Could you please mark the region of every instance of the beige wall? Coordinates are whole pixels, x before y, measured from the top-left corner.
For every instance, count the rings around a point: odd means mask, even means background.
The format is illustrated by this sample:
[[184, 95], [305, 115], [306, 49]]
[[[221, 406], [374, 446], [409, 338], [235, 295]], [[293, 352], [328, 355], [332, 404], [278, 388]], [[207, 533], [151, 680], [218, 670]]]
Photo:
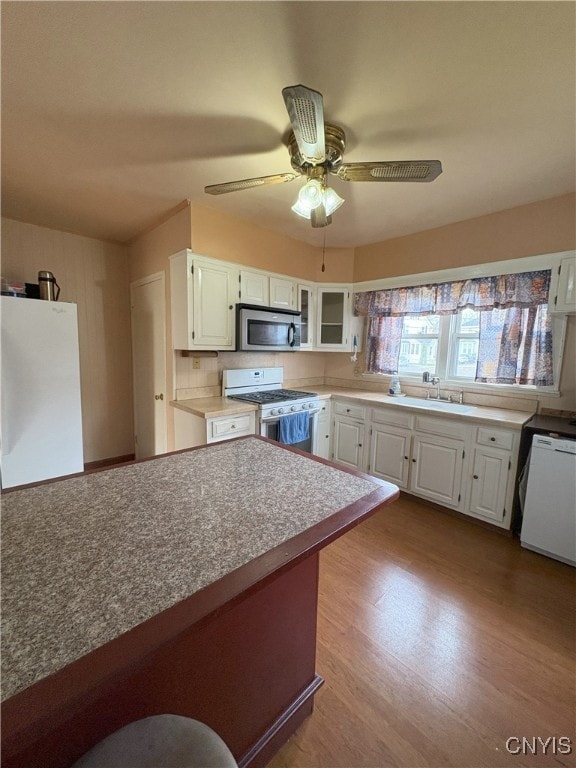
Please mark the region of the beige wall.
[[84, 462], [133, 453], [132, 390], [130, 322], [128, 295], [129, 272], [127, 247], [2, 218], [2, 276], [36, 284], [38, 270], [49, 270], [54, 273], [61, 288], [60, 300], [77, 304], [78, 310], [84, 454]]
[[354, 249], [326, 249], [325, 272], [321, 272], [322, 258], [321, 249], [260, 227], [240, 219], [195, 203], [192, 207], [192, 250], [196, 253], [277, 273], [296, 277], [304, 281], [351, 282], [353, 277], [354, 261]]
[[[191, 246], [190, 235], [190, 206], [186, 205], [153, 229], [134, 239], [129, 245], [130, 283], [156, 273], [163, 272], [165, 276], [166, 338], [166, 379], [167, 401], [172, 400], [176, 385], [174, 380], [175, 354], [172, 348], [170, 300], [170, 287], [169, 256]], [[166, 412], [167, 446], [169, 450], [173, 448], [174, 433], [172, 408], [167, 403]]]
[[565, 251], [576, 247], [576, 195], [571, 194], [507, 210], [407, 236], [356, 248], [354, 270], [354, 282], [360, 282], [375, 279], [485, 263], [534, 255]]

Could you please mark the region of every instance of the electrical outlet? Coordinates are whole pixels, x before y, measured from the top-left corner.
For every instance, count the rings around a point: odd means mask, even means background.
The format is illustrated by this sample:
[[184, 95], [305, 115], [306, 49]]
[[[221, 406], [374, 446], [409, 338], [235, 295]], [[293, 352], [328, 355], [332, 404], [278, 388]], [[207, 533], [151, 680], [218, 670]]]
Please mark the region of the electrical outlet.
[[195, 369], [200, 369], [201, 365], [201, 362], [199, 357], [193, 357], [192, 360], [192, 368]]

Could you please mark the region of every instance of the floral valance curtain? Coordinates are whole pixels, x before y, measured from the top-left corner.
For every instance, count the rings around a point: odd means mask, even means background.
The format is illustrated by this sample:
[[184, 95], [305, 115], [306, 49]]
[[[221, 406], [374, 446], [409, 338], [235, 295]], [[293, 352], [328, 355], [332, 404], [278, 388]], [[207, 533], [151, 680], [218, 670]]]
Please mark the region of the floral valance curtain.
[[437, 314], [454, 314], [465, 308], [480, 310], [531, 307], [547, 303], [551, 273], [550, 269], [522, 273], [470, 279], [466, 280], [419, 286], [362, 292], [354, 294], [354, 314], [358, 316], [378, 317]]
[[354, 297], [354, 314], [368, 317], [366, 352], [366, 370], [374, 373], [391, 374], [397, 371], [401, 344], [403, 317], [407, 315], [454, 314], [468, 307], [481, 312], [477, 369], [475, 378], [477, 382], [547, 386], [553, 385], [552, 324], [547, 308], [551, 270], [531, 272], [480, 278], [430, 285], [357, 293]]

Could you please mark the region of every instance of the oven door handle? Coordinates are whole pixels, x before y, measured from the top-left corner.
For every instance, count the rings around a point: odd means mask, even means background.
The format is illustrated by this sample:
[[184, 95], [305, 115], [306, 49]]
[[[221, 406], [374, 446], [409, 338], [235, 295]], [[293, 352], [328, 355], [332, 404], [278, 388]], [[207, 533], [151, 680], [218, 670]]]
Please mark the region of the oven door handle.
[[298, 411], [281, 414], [276, 415], [267, 417], [261, 417], [260, 420], [261, 423], [267, 423], [277, 421], [284, 416], [291, 415], [295, 413], [301, 413], [303, 412], [313, 416], [319, 413], [321, 409], [312, 409], [304, 411]]

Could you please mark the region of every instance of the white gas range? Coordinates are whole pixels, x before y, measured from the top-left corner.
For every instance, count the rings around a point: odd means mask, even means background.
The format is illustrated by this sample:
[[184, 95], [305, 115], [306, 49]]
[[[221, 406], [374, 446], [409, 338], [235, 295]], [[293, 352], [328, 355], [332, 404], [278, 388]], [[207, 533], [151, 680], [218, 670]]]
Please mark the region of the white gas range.
[[[283, 368], [259, 368], [257, 369], [232, 369], [223, 371], [222, 392], [223, 396], [242, 401], [253, 403], [259, 406], [258, 421], [260, 434], [269, 438], [290, 444], [311, 453], [315, 453], [317, 436], [317, 417], [319, 410], [319, 396], [315, 393], [283, 389]], [[303, 438], [294, 440], [286, 435]], [[295, 420], [288, 418], [300, 414]]]

